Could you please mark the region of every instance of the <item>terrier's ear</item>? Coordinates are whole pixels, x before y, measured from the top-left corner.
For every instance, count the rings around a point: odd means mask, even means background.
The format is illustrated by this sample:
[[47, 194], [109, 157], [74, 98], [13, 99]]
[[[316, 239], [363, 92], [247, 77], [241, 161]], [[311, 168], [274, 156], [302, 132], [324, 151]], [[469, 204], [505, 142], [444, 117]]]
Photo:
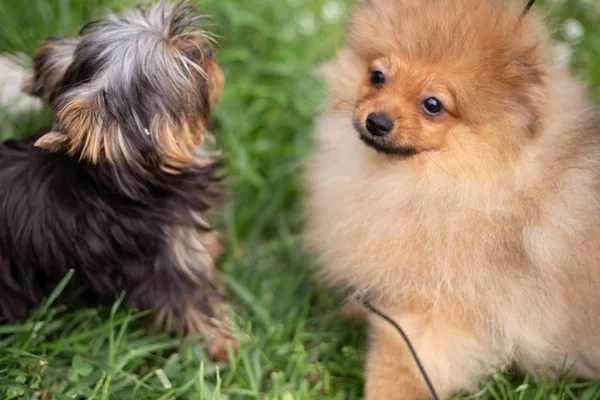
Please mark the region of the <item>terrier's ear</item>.
[[60, 132], [53, 131], [43, 135], [35, 142], [35, 146], [41, 148], [45, 149], [52, 152], [56, 152], [65, 149], [67, 145], [68, 141], [68, 136]]
[[[109, 112], [109, 103], [104, 91], [98, 92], [83, 92], [73, 98], [62, 98], [59, 104], [54, 105], [55, 110], [53, 131], [44, 135], [37, 140], [35, 146], [52, 152], [63, 151], [68, 155], [96, 165], [101, 159], [110, 162], [136, 162], [139, 153], [119, 122], [112, 117], [116, 112], [114, 107]], [[150, 141], [146, 133], [140, 129], [136, 136], [136, 140], [146, 143]]]
[[59, 38], [44, 40], [38, 48], [34, 57], [34, 67], [26, 72], [22, 85], [22, 90], [31, 95], [43, 99], [46, 103], [61, 80], [72, 61], [77, 44], [77, 40], [65, 38]]

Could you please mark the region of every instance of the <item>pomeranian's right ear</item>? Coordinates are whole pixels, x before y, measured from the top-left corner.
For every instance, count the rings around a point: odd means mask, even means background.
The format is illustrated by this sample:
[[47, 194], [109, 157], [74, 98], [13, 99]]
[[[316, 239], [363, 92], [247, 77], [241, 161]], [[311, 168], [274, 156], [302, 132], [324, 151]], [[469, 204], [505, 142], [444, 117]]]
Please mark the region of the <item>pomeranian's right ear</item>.
[[63, 77], [67, 69], [73, 60], [75, 50], [78, 43], [75, 39], [67, 38], [56, 38], [54, 39], [48, 39], [40, 43], [35, 55], [33, 68], [26, 72], [22, 85], [22, 90], [31, 95], [42, 99], [47, 103], [51, 95]]

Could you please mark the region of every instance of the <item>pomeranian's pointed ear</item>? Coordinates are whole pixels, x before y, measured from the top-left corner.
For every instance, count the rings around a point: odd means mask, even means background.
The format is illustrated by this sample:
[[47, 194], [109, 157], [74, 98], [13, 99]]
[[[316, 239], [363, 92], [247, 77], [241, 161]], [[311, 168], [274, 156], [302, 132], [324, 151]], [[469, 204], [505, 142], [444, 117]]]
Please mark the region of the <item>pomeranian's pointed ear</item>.
[[77, 43], [75, 39], [61, 38], [44, 40], [38, 48], [34, 57], [34, 67], [26, 72], [22, 85], [22, 90], [31, 95], [42, 99], [47, 102], [53, 92], [64, 75], [72, 61]]
[[52, 152], [56, 152], [66, 147], [68, 140], [68, 136], [60, 132], [52, 131], [41, 136], [35, 143], [35, 147], [45, 149]]

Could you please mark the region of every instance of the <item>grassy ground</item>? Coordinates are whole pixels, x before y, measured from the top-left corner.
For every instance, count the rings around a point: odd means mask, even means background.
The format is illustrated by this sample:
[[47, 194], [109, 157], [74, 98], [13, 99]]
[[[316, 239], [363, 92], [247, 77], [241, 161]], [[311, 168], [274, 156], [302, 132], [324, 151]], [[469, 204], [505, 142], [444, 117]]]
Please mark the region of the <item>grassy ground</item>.
[[[310, 261], [299, 243], [300, 210], [298, 176], [300, 161], [309, 149], [310, 121], [325, 92], [311, 75], [311, 70], [340, 46], [344, 15], [351, 1], [301, 0], [202, 0], [202, 9], [215, 15], [224, 48], [218, 55], [229, 80], [224, 95], [214, 115], [216, 137], [230, 156], [227, 174], [237, 177], [221, 223], [230, 240], [222, 262], [237, 318], [243, 349], [231, 365], [219, 365], [209, 362], [201, 346], [192, 340], [184, 343], [162, 336], [146, 336], [140, 321], [144, 313], [120, 308], [118, 301], [112, 309], [88, 309], [71, 312], [46, 306], [25, 323], [0, 325], [0, 398], [67, 399], [76, 398], [99, 399], [359, 399], [361, 394], [365, 333], [339, 317], [339, 298], [333, 298], [311, 280]], [[32, 52], [36, 41], [46, 36], [76, 33], [82, 22], [132, 2], [112, 0], [0, 0], [0, 52]], [[558, 38], [572, 42], [575, 51], [573, 63], [584, 78], [592, 83], [600, 96], [600, 32], [595, 0], [586, 2], [554, 2]], [[566, 379], [534, 383], [530, 377], [503, 375], [497, 372], [481, 383], [481, 392], [461, 399], [600, 399], [600, 383], [573, 382]], [[12, 117], [0, 112], [0, 137], [22, 135], [50, 118], [47, 110], [27, 116]], [[574, 18], [582, 23], [586, 33], [580, 40], [574, 39], [577, 29], [562, 29], [564, 19]]]

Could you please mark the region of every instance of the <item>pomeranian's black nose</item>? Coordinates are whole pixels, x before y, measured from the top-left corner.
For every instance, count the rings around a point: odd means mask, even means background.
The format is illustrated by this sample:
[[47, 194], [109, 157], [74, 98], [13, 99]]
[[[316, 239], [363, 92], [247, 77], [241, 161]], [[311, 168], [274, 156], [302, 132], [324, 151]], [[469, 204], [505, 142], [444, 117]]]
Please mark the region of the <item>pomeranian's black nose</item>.
[[366, 122], [366, 128], [372, 135], [377, 136], [384, 136], [388, 134], [392, 131], [394, 126], [394, 122], [385, 114], [381, 113], [372, 113], [367, 116]]

